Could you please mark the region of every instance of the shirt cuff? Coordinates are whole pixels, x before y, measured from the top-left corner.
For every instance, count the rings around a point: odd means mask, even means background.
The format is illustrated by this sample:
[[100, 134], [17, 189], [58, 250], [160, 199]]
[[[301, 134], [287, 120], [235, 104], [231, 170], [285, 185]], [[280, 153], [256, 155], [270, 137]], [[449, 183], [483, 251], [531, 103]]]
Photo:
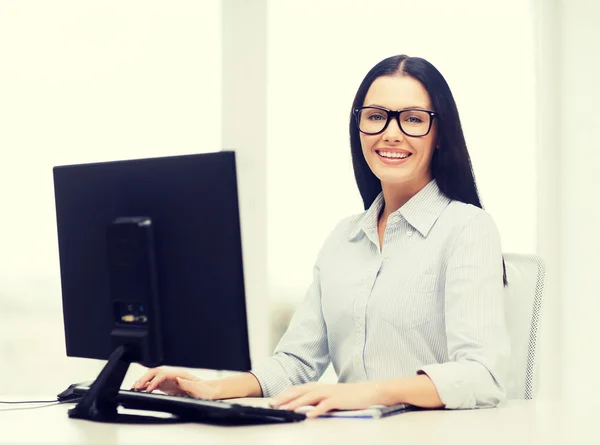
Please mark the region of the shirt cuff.
[[263, 396], [269, 398], [275, 396], [288, 387], [292, 386], [292, 383], [281, 365], [275, 357], [271, 357], [250, 371], [256, 378], [260, 384]]
[[469, 409], [483, 407], [495, 407], [504, 397], [504, 393], [497, 385], [487, 369], [481, 364], [474, 362], [469, 363], [447, 362], [446, 363], [427, 365], [418, 370], [416, 374], [426, 374], [432, 381], [441, 400], [447, 409]]

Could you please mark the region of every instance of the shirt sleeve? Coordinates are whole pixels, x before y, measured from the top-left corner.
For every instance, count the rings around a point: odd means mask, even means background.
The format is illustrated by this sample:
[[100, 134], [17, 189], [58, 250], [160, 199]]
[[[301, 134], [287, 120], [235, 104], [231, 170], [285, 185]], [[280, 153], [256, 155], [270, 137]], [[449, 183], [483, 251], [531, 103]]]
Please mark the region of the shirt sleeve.
[[502, 256], [499, 233], [490, 215], [484, 212], [471, 218], [456, 239], [450, 253], [446, 274], [445, 297], [445, 313], [447, 344], [449, 362], [424, 366], [416, 373], [428, 375], [434, 384], [442, 401], [447, 409], [460, 409], [494, 407], [506, 397], [505, 383], [510, 347], [506, 329], [503, 300], [503, 277]]
[[321, 308], [321, 295], [319, 273], [319, 268], [315, 267], [313, 281], [303, 301], [296, 311], [287, 330], [281, 339], [276, 348], [273, 356], [251, 371], [259, 382], [264, 397], [273, 397], [287, 387], [318, 380], [330, 362], [326, 327]]

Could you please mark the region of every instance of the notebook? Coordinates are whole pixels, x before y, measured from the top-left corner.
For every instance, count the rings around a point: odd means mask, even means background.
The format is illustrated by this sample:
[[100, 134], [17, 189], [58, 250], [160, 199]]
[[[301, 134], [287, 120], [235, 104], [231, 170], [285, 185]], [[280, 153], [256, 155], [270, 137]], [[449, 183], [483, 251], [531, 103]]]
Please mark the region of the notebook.
[[[362, 418], [377, 419], [388, 416], [418, 410], [419, 408], [411, 405], [403, 404], [400, 404], [391, 406], [375, 405], [366, 409], [358, 410], [341, 410], [331, 411], [317, 417], [321, 418]], [[301, 413], [308, 413], [315, 408], [312, 406], [303, 406], [294, 411]]]
[[[420, 410], [421, 408], [406, 404], [398, 404], [391, 406], [376, 405], [366, 409], [358, 410], [346, 410], [332, 411], [318, 417], [322, 418], [360, 418], [377, 419], [392, 415], [413, 411]], [[265, 398], [244, 398], [228, 400], [233, 403], [245, 404], [253, 406], [269, 407], [269, 399]], [[294, 411], [305, 414], [314, 409], [314, 406], [303, 406]]]

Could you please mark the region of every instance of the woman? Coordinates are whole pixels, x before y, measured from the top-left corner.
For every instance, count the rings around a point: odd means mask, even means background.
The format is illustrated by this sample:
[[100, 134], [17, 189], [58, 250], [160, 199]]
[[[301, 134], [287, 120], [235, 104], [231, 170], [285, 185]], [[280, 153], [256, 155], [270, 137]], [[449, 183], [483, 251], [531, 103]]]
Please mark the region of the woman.
[[[503, 286], [506, 282], [498, 231], [491, 217], [481, 207], [456, 105], [444, 77], [427, 60], [400, 55], [383, 60], [366, 75], [355, 96], [350, 119], [350, 139], [355, 176], [366, 211], [341, 221], [324, 243], [314, 268], [314, 280], [270, 360], [250, 372], [221, 380], [203, 381], [185, 371], [167, 368], [151, 369], [134, 385], [134, 389], [189, 394], [199, 398], [274, 397], [271, 405], [291, 410], [307, 404], [317, 407], [307, 415], [312, 418], [333, 409], [359, 409], [378, 404], [385, 405], [405, 403], [428, 408], [444, 407], [453, 409], [496, 406], [505, 396], [504, 382], [509, 350], [503, 307]], [[331, 361], [340, 382], [332, 385], [315, 383]]]

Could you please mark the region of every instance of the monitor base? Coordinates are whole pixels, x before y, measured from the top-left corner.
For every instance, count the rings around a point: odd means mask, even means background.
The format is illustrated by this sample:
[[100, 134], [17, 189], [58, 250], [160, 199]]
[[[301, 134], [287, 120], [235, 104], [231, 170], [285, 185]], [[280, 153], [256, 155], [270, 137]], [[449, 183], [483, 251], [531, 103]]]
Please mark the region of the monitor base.
[[120, 413], [117, 410], [119, 404], [117, 400], [118, 392], [131, 362], [131, 351], [127, 346], [121, 345], [111, 354], [107, 363], [89, 389], [76, 406], [68, 411], [68, 417], [107, 423], [129, 423], [139, 424], [162, 423], [179, 423], [186, 422], [186, 420], [176, 416], [166, 418], [162, 417]]

